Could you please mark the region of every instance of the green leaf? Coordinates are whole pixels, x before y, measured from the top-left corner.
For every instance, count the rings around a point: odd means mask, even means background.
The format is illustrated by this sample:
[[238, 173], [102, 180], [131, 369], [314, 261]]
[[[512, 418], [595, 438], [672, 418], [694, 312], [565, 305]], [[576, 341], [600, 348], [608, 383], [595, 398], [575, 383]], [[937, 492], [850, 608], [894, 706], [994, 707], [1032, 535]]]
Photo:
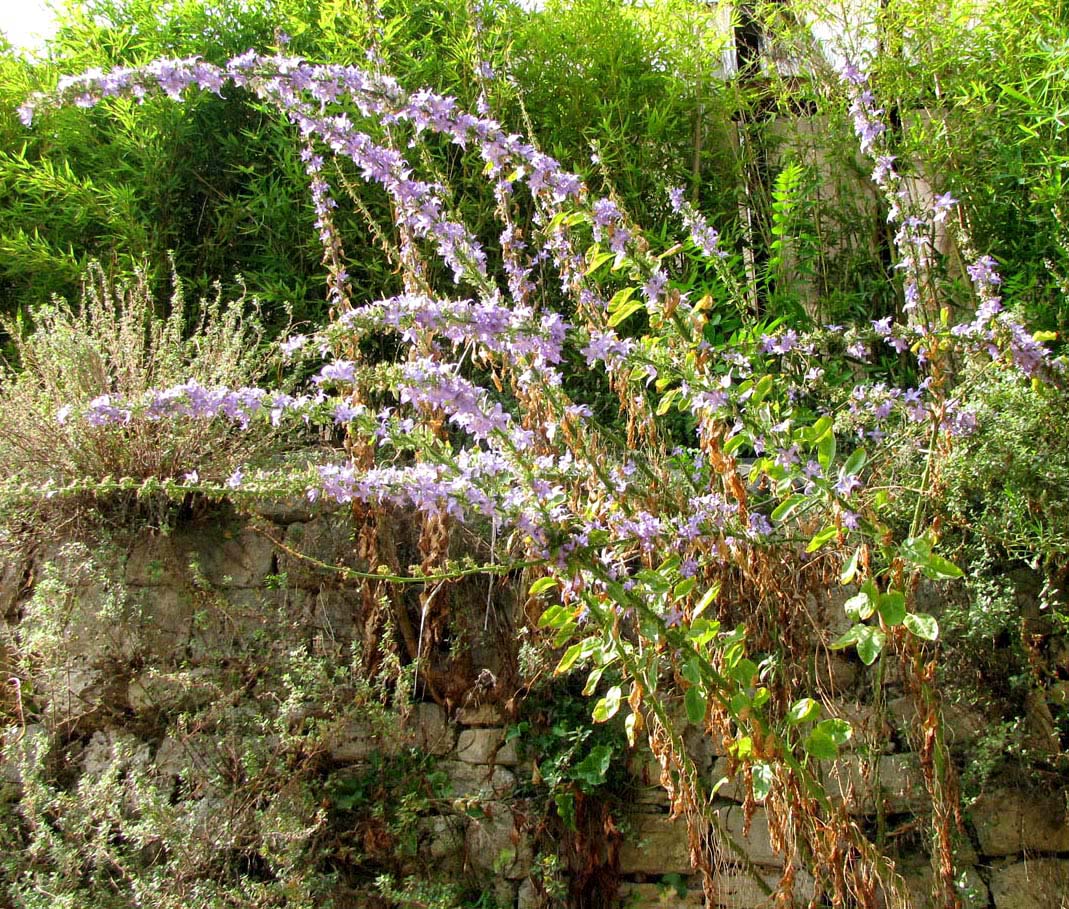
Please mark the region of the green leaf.
[[693, 577], [682, 579], [673, 589], [673, 596], [677, 599], [682, 599], [688, 596], [694, 589], [697, 583], [697, 579]]
[[572, 769], [572, 774], [577, 781], [583, 784], [585, 788], [594, 788], [603, 784], [610, 765], [613, 753], [611, 746], [602, 744], [595, 746], [587, 756]]
[[702, 683], [700, 667], [697, 657], [693, 657], [684, 664], [681, 673], [685, 680], [693, 686], [700, 686]]
[[644, 308], [644, 304], [638, 300], [632, 300], [621, 305], [609, 318], [607, 323], [609, 327], [616, 327], [636, 312]]
[[924, 563], [931, 556], [931, 542], [927, 537], [921, 536], [919, 537], [911, 537], [903, 540], [898, 549], [900, 557], [912, 564], [919, 565]]
[[840, 577], [840, 584], [847, 585], [853, 581], [856, 575], [858, 567], [861, 551], [860, 546], [855, 549], [853, 554], [842, 570]]
[[835, 758], [838, 752], [838, 747], [833, 740], [821, 731], [813, 730], [806, 738], [803, 743], [803, 748], [807, 754], [818, 760], [829, 760]]
[[595, 668], [589, 673], [587, 681], [582, 691], [583, 695], [588, 697], [592, 695], [596, 689], [606, 668], [604, 666]]
[[857, 474], [863, 467], [866, 461], [867, 456], [864, 448], [857, 448], [850, 456], [842, 467], [841, 472], [841, 476], [852, 476]]
[[817, 724], [814, 730], [818, 730], [829, 736], [837, 745], [844, 745], [852, 736], [853, 730], [851, 726], [847, 721], [837, 718], [830, 718]]
[[937, 620], [930, 615], [922, 613], [912, 613], [906, 615], [903, 620], [905, 627], [918, 637], [931, 641], [937, 640], [939, 636], [939, 630]]
[[925, 564], [921, 566], [923, 573], [932, 580], [948, 580], [962, 578], [964, 573], [961, 568], [938, 554], [932, 553]]
[[864, 589], [857, 594], [844, 602], [844, 609], [848, 617], [855, 622], [860, 622], [870, 617], [874, 611], [874, 607], [868, 594]]
[[834, 433], [830, 430], [817, 441], [817, 459], [826, 474], [834, 460], [836, 452], [836, 439]]
[[771, 766], [765, 762], [756, 762], [752, 765], [751, 774], [754, 795], [755, 799], [762, 801], [767, 797], [771, 789], [773, 778], [773, 772]]
[[707, 702], [704, 693], [697, 687], [691, 687], [686, 690], [684, 697], [684, 701], [687, 715], [689, 722], [695, 725], [703, 724], [706, 714]]
[[575, 817], [575, 795], [570, 789], [554, 792], [554, 800], [558, 814], [567, 829], [574, 831], [576, 830]]
[[749, 442], [749, 436], [741, 431], [733, 436], [724, 444], [723, 449], [725, 455], [731, 455], [741, 447]]
[[558, 579], [554, 577], [543, 577], [535, 581], [529, 589], [529, 596], [537, 596], [557, 586], [558, 584]]
[[935, 580], [946, 580], [959, 578], [963, 576], [962, 570], [951, 562], [931, 551], [932, 544], [930, 539], [925, 536], [907, 538], [899, 546], [898, 551], [901, 558], [905, 561], [917, 567], [929, 578]]
[[574, 644], [564, 653], [555, 670], [555, 674], [562, 674], [568, 671], [577, 661], [583, 654], [584, 649], [588, 646], [588, 641], [583, 641]]
[[720, 628], [720, 623], [715, 620], [711, 621], [703, 617], [697, 617], [692, 622], [686, 633], [689, 640], [693, 641], [697, 649], [702, 648], [715, 638], [719, 632]]
[[571, 619], [572, 610], [560, 605], [554, 605], [547, 609], [541, 616], [538, 623], [539, 627], [546, 628], [558, 628], [567, 623]]
[[884, 630], [871, 626], [858, 626], [864, 630], [859, 632], [856, 647], [858, 655], [865, 665], [871, 665], [878, 657], [883, 648], [886, 638]]
[[624, 723], [625, 733], [629, 746], [634, 747], [636, 739], [637, 713], [631, 712], [625, 719]]
[[661, 416], [665, 415], [680, 396], [681, 392], [677, 387], [664, 395], [656, 410], [656, 415]]
[[906, 615], [905, 595], [902, 591], [891, 590], [879, 596], [877, 609], [885, 624], [891, 627], [901, 624]]
[[606, 722], [610, 719], [618, 712], [620, 705], [622, 693], [620, 686], [613, 686], [599, 702], [595, 705], [592, 715], [593, 720], [598, 723]]
[[728, 704], [730, 713], [736, 717], [741, 716], [744, 711], [749, 711], [753, 706], [753, 700], [747, 691], [738, 691], [729, 700]]
[[828, 760], [836, 757], [840, 746], [846, 743], [852, 735], [852, 729], [845, 721], [837, 719], [828, 719], [817, 724], [803, 743], [804, 750], [812, 757], [822, 760]]
[[810, 553], [818, 550], [831, 541], [837, 538], [838, 534], [838, 528], [833, 525], [829, 525], [814, 535], [809, 542], [805, 551]]
[[815, 719], [820, 712], [820, 705], [813, 698], [803, 698], [796, 702], [789, 710], [787, 716], [787, 722], [792, 725], [795, 725]]
[[757, 383], [753, 393], [748, 403], [749, 406], [755, 407], [761, 403], [771, 390], [773, 386], [774, 378], [771, 374], [763, 376]]
[[728, 674], [736, 681], [743, 685], [749, 686], [758, 674], [758, 667], [753, 661], [747, 658], [742, 658], [730, 670]]
[[779, 504], [773, 511], [771, 515], [772, 521], [779, 522], [786, 520], [799, 506], [808, 501], [808, 497], [800, 493], [791, 496]]
[[699, 617], [717, 597], [720, 592], [721, 586], [719, 582], [715, 582], [702, 596], [695, 609], [693, 615], [695, 619]]
[[592, 254], [586, 270], [586, 275], [591, 275], [599, 269], [605, 264], [615, 258], [615, 253], [597, 251], [598, 247], [596, 246], [591, 249]]

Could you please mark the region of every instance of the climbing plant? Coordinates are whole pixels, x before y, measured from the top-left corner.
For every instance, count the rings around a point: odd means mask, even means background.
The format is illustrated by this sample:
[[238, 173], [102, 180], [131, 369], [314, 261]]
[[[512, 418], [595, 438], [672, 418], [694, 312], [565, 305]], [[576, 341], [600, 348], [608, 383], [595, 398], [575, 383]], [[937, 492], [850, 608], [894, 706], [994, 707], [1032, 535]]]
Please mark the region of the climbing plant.
[[[6, 484], [9, 500], [120, 492], [226, 497], [240, 504], [298, 494], [351, 507], [363, 569], [337, 566], [338, 573], [365, 581], [366, 595], [407, 622], [405, 588], [420, 618], [404, 643], [431, 696], [446, 700], [425, 660], [447, 629], [451, 587], [474, 576], [522, 586], [532, 627], [558, 652], [555, 673], [582, 672], [596, 725], [618, 718], [627, 742], [648, 741], [675, 813], [687, 819], [693, 861], [712, 897], [718, 867], [746, 860], [720, 828], [680, 727], [681, 715], [723, 744], [746, 783], [746, 812], [763, 802], [775, 847], [787, 859], [778, 892], [793, 892], [797, 859], [833, 904], [873, 906], [906, 901], [880, 844], [825, 790], [819, 770], [852, 736], [850, 725], [827, 711], [811, 678], [790, 659], [814, 635], [806, 604], [831, 587], [846, 586], [849, 629], [828, 646], [852, 653], [877, 674], [899, 670], [918, 709], [915, 734], [930, 802], [933, 867], [943, 905], [958, 905], [952, 845], [958, 810], [954, 775], [942, 737], [934, 678], [940, 626], [916, 601], [918, 584], [960, 577], [928, 508], [944, 462], [978, 426], [967, 397], [977, 376], [1060, 389], [1064, 365], [1002, 305], [1000, 266], [975, 248], [950, 191], [918, 192], [908, 160], [896, 157], [895, 130], [859, 63], [846, 61], [833, 88], [849, 115], [891, 225], [892, 285], [902, 315], [804, 328], [770, 316], [753, 293], [752, 256], [716, 226], [681, 187], [669, 186], [664, 203], [675, 219], [670, 236], [648, 233], [617, 195], [595, 195], [588, 182], [491, 115], [428, 89], [408, 90], [385, 72], [374, 32], [368, 67], [250, 51], [219, 64], [188, 57], [65, 78], [59, 90], [29, 99], [19, 111], [28, 128], [43, 110], [66, 104], [121, 112], [134, 97], [156, 104], [239, 90], [290, 122], [311, 193], [326, 276], [329, 319], [280, 343], [287, 362], [312, 373], [306, 391], [174, 385], [62, 404], [62, 420], [116, 427], [303, 420], [340, 434], [331, 455], [284, 467], [249, 464], [218, 484], [191, 477], [78, 476], [46, 485]], [[398, 284], [374, 299], [354, 288], [335, 196], [351, 188], [355, 173], [386, 200], [391, 224], [373, 222]], [[464, 150], [456, 167], [474, 169], [493, 205], [475, 228], [444, 169], [422, 152], [442, 143]], [[777, 181], [771, 272], [782, 267], [789, 231], [801, 221], [794, 201], [802, 173], [796, 168]], [[390, 556], [385, 528], [397, 508], [419, 514], [418, 559], [406, 567]], [[951, 231], [963, 268], [954, 285], [936, 238]], [[596, 761], [569, 766], [571, 794], [602, 774]], [[558, 786], [557, 808], [569, 823], [568, 786]], [[452, 544], [459, 527], [471, 542], [465, 555]]]

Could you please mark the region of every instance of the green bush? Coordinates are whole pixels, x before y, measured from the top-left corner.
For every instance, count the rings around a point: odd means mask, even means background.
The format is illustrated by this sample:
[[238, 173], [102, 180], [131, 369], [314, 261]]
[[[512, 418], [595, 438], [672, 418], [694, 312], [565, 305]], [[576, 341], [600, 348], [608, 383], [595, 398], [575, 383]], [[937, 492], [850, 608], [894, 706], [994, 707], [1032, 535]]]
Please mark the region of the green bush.
[[225, 480], [240, 465], [275, 451], [280, 439], [274, 428], [262, 423], [247, 432], [221, 420], [174, 421], [137, 414], [123, 424], [94, 425], [79, 414], [100, 395], [131, 400], [193, 380], [208, 388], [250, 386], [269, 372], [273, 358], [265, 355], [265, 339], [256, 304], [241, 297], [223, 303], [220, 291], [188, 312], [181, 283], [176, 275], [168, 316], [160, 316], [144, 270], [127, 279], [112, 279], [95, 263], [85, 274], [82, 302], [77, 309], [60, 300], [33, 313], [37, 328], [31, 333], [22, 325], [6, 322], [19, 361], [4, 372], [0, 384], [0, 470], [8, 485], [60, 486], [85, 478], [179, 479], [190, 474], [206, 482]]

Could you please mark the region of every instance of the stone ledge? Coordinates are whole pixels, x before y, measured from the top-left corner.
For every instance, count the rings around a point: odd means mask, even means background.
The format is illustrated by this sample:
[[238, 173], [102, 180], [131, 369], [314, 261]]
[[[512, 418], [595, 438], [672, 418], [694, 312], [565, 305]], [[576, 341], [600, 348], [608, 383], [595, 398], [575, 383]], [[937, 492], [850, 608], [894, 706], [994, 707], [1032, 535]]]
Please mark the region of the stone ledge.
[[991, 857], [1015, 855], [1026, 852], [1069, 852], [1069, 819], [1064, 798], [1009, 790], [995, 790], [980, 797], [968, 814], [976, 832], [980, 854]]
[[519, 763], [516, 741], [506, 741], [506, 731], [501, 728], [476, 728], [461, 730], [457, 746], [457, 756], [460, 761], [471, 764], [498, 764], [504, 766], [514, 766]]
[[333, 761], [346, 763], [366, 760], [374, 751], [392, 755], [402, 748], [414, 747], [436, 756], [446, 756], [453, 751], [455, 740], [455, 729], [447, 722], [444, 710], [436, 704], [421, 703], [413, 706], [409, 715], [399, 727], [388, 734], [376, 734], [369, 721], [355, 717], [341, 723], [327, 735], [328, 750]]
[[1069, 860], [1059, 859], [1036, 859], [1012, 864], [992, 872], [990, 884], [991, 893], [996, 909], [1063, 909], [1069, 894]]

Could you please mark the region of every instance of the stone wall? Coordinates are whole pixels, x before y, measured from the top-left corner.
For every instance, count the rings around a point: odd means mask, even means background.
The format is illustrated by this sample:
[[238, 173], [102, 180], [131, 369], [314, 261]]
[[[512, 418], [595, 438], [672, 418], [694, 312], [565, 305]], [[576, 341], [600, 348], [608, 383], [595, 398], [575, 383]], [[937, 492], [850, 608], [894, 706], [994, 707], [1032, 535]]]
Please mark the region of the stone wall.
[[[325, 705], [291, 695], [285, 673], [267, 683], [244, 677], [251, 654], [341, 658], [360, 631], [359, 589], [316, 567], [317, 562], [357, 566], [344, 515], [311, 512], [299, 504], [261, 514], [258, 529], [228, 513], [213, 514], [168, 533], [147, 532], [113, 541], [102, 556], [85, 547], [43, 541], [27, 565], [4, 567], [3, 603], [7, 611], [9, 650], [37, 653], [34, 663], [13, 661], [8, 673], [22, 679], [26, 728], [9, 728], [3, 770], [12, 786], [46, 756], [89, 785], [121, 767], [149, 779], [190, 817], [202, 810], [207, 825], [222, 803], [223, 751], [239, 740], [282, 754], [286, 730], [316, 723], [315, 772], [339, 776], [410, 748], [431, 756], [435, 772], [446, 776], [446, 797], [414, 816], [412, 864], [492, 890], [499, 906], [532, 909], [544, 905], [537, 861], [547, 848], [546, 832], [533, 819], [546, 814], [546, 790], [538, 785], [540, 755], [520, 736], [509, 735], [520, 714], [500, 691], [448, 705], [418, 701], [399, 715], [365, 710], [357, 695], [336, 686]], [[1000, 788], [985, 792], [968, 813], [958, 851], [961, 893], [968, 909], [1045, 909], [1069, 906], [1069, 834], [1065, 794]], [[932, 874], [924, 849], [927, 800], [916, 757], [909, 749], [910, 701], [892, 697], [883, 713], [847, 699], [825, 705], [854, 724], [856, 749], [823, 767], [827, 788], [868, 828], [882, 830], [917, 907], [932, 906]], [[706, 906], [699, 878], [692, 872], [685, 824], [673, 818], [651, 754], [619, 748], [631, 780], [612, 808], [616, 904], [638, 908]], [[692, 727], [686, 731], [701, 774], [711, 784], [724, 777], [714, 804], [722, 833], [743, 847], [747, 861], [726, 865], [719, 877], [717, 906], [765, 907], [784, 870], [760, 804], [746, 824], [743, 781], [728, 776], [728, 760], [716, 743]], [[214, 704], [229, 717], [272, 700], [273, 730], [219, 736], [219, 724], [188, 720]], [[489, 601], [483, 635], [466, 641], [468, 670], [502, 675], [502, 656], [494, 653]], [[947, 713], [948, 736], [959, 753], [984, 729], [984, 717], [960, 710]], [[848, 657], [836, 654], [828, 671], [840, 684], [857, 675]], [[794, 891], [801, 905], [813, 896], [813, 880], [797, 868]], [[336, 906], [362, 905], [359, 890], [334, 893]], [[509, 627], [508, 600], [499, 599], [494, 621]], [[228, 835], [241, 838], [244, 818]]]

